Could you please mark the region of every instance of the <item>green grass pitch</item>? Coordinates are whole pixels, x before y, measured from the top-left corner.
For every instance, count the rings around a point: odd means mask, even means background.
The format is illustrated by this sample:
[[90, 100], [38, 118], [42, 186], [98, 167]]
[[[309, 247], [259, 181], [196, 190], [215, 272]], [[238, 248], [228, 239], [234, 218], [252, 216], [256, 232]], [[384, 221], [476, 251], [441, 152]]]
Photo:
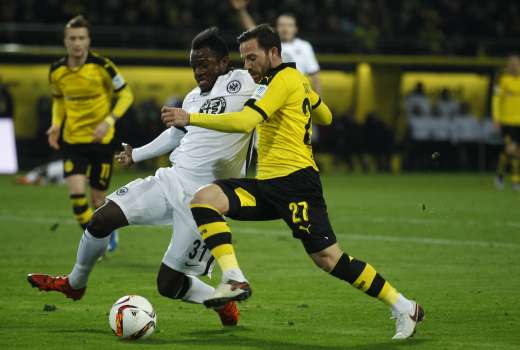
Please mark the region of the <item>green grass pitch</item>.
[[[494, 189], [490, 175], [395, 175], [332, 175], [322, 177], [331, 219], [341, 245], [349, 254], [369, 262], [400, 291], [422, 303], [426, 311], [426, 319], [413, 339], [403, 342], [390, 341], [394, 326], [384, 305], [314, 267], [301, 246], [281, 222], [249, 223], [231, 222], [241, 266], [252, 283], [254, 295], [248, 302], [240, 304], [241, 314], [240, 327], [223, 330], [215, 313], [200, 306], [169, 300], [158, 295], [155, 285], [156, 272], [170, 238], [170, 228], [137, 226], [121, 230], [121, 242], [117, 252], [97, 265], [91, 277], [85, 297], [76, 303], [57, 293], [42, 293], [30, 287], [25, 278], [28, 272], [68, 273], [72, 266], [81, 232], [73, 220], [65, 188], [60, 186], [26, 187], [13, 185], [13, 177], [0, 177], [0, 316], [0, 349], [227, 349], [369, 350], [379, 349], [520, 349], [520, 194], [509, 190], [501, 192]], [[108, 325], [107, 315], [112, 303], [125, 294], [138, 294], [150, 299], [158, 314], [158, 331], [146, 340], [138, 342], [121, 341], [113, 335]], [[143, 173], [121, 172], [114, 177], [112, 190]], [[44, 311], [45, 304], [57, 306], [54, 312]], [[212, 283], [217, 283], [220, 272], [216, 270]]]

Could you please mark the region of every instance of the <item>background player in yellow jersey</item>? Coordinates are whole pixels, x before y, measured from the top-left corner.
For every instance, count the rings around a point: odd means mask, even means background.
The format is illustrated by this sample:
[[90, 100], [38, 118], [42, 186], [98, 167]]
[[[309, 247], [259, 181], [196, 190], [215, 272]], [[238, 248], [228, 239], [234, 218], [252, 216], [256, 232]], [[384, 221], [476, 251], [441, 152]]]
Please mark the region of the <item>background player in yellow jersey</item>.
[[[51, 65], [49, 77], [53, 97], [52, 116], [52, 124], [47, 132], [49, 145], [56, 150], [60, 149], [60, 134], [63, 129], [63, 139], [64, 173], [75, 217], [80, 225], [85, 228], [93, 213], [86, 197], [86, 181], [90, 183], [90, 199], [93, 208], [99, 208], [105, 201], [105, 193], [111, 180], [113, 157], [115, 149], [111, 142], [114, 136], [115, 124], [133, 102], [132, 92], [115, 66], [111, 61], [90, 51], [89, 23], [81, 16], [77, 16], [66, 24], [64, 32], [64, 43], [67, 50], [67, 55]], [[115, 249], [117, 238], [114, 231], [109, 250]], [[115, 105], [112, 109], [111, 99], [114, 92], [119, 96]]]
[[520, 159], [516, 158], [510, 158], [506, 151], [508, 147], [513, 149], [515, 145], [520, 144], [520, 57], [515, 55], [509, 58], [505, 72], [500, 78], [494, 94], [492, 103], [493, 109], [493, 119], [495, 124], [501, 131], [504, 142], [504, 151], [500, 153], [497, 169], [497, 174], [495, 180], [495, 184], [502, 189], [504, 185], [504, 177], [508, 163], [511, 161], [511, 179], [513, 189], [520, 191]]
[[258, 155], [258, 173], [256, 179], [239, 179], [219, 180], [197, 192], [191, 203], [192, 213], [207, 246], [211, 251], [223, 272], [222, 281], [211, 297], [203, 303], [209, 307], [218, 307], [231, 300], [243, 300], [251, 297], [251, 289], [238, 264], [231, 241], [230, 229], [222, 215], [239, 220], [264, 220], [283, 219], [291, 229], [294, 237], [300, 239], [305, 249], [317, 266], [334, 276], [347, 282], [371, 296], [376, 297], [391, 307], [396, 323], [395, 339], [403, 339], [413, 336], [418, 322], [422, 321], [424, 314], [422, 307], [414, 301], [407, 299], [386, 281], [372, 266], [345, 253], [339, 246], [329, 221], [318, 170], [313, 158], [310, 140], [312, 131], [311, 120], [316, 124], [327, 125], [331, 123], [332, 117], [330, 110], [310, 87], [306, 78], [290, 63], [282, 63], [280, 38], [270, 26], [262, 24], [240, 35], [238, 40], [245, 67], [259, 84], [253, 98], [248, 101], [243, 111], [216, 115], [193, 113], [189, 114], [181, 109], [164, 107], [162, 115], [163, 121], [168, 125], [182, 126], [191, 125], [227, 132], [251, 132], [256, 126], [259, 134]]

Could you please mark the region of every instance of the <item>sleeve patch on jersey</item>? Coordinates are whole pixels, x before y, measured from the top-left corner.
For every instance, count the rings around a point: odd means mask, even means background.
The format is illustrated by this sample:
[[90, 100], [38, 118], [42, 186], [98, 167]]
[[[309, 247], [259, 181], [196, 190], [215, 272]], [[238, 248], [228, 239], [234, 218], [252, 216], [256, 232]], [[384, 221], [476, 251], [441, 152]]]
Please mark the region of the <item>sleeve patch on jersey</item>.
[[255, 91], [252, 96], [252, 97], [254, 100], [258, 100], [262, 98], [267, 90], [267, 85], [258, 84]]
[[246, 100], [245, 106], [247, 106], [251, 108], [260, 114], [264, 120], [268, 120], [268, 115], [259, 107], [255, 104], [255, 100], [252, 98], [247, 101]]
[[114, 88], [116, 91], [122, 89], [126, 84], [125, 80], [124, 79], [120, 74], [116, 74], [112, 79], [112, 84]]
[[226, 88], [228, 92], [229, 93], [234, 94], [239, 92], [241, 88], [241, 85], [240, 81], [236, 80], [232, 80], [232, 81], [228, 83]]

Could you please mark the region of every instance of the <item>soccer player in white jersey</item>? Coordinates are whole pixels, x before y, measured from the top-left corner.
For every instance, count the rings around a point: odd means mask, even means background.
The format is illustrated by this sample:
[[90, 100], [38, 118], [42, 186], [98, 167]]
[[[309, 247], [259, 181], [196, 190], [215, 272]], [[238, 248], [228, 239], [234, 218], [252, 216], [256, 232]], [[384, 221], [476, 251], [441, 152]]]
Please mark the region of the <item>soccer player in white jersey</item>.
[[[169, 128], [147, 145], [134, 149], [125, 144], [125, 150], [116, 157], [125, 165], [160, 155], [173, 150], [170, 157], [172, 167], [158, 169], [154, 176], [136, 180], [122, 187], [107, 197], [108, 201], [95, 212], [79, 244], [76, 262], [70, 275], [57, 277], [43, 274], [31, 274], [27, 277], [31, 285], [45, 291], [58, 291], [75, 300], [80, 300], [85, 292], [88, 278], [97, 260], [105, 252], [110, 234], [114, 229], [134, 224], [149, 224], [153, 225], [173, 223], [173, 237], [161, 263], [157, 279], [157, 287], [160, 294], [166, 297], [201, 304], [215, 289], [194, 276], [210, 274], [214, 260], [205, 245], [189, 210], [189, 202], [198, 188], [219, 179], [244, 176], [247, 158], [252, 142], [252, 134], [224, 133], [190, 126], [182, 129]], [[210, 28], [198, 34], [192, 41], [190, 57], [190, 63], [198, 86], [185, 97], [182, 108], [189, 111], [215, 114], [241, 110], [254, 91], [256, 86], [252, 78], [246, 70], [230, 70], [227, 46], [218, 33], [217, 28]], [[239, 313], [234, 301], [217, 311], [224, 325], [237, 325]]]
[[[280, 37], [282, 48], [282, 58], [283, 62], [294, 62], [298, 70], [309, 77], [311, 81], [313, 89], [319, 94], [321, 94], [320, 67], [317, 61], [312, 45], [308, 42], [297, 37], [298, 30], [296, 18], [293, 14], [285, 13], [278, 16], [276, 22], [276, 30]], [[256, 25], [254, 20], [247, 10], [248, 0], [230, 0], [231, 5], [237, 12], [242, 26], [247, 30], [254, 28]]]

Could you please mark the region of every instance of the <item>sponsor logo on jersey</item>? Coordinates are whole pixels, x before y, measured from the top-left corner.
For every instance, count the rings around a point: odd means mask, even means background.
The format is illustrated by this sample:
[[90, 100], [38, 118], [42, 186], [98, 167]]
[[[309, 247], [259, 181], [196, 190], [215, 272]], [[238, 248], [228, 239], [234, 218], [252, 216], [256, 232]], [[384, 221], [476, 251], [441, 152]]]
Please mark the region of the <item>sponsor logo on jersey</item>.
[[116, 195], [120, 196], [124, 195], [129, 191], [128, 187], [124, 186], [117, 190]]
[[240, 91], [241, 87], [241, 83], [237, 80], [233, 80], [227, 84], [227, 91], [230, 93], [234, 94]]
[[226, 109], [226, 101], [224, 97], [216, 97], [218, 98], [214, 98], [206, 100], [199, 110], [199, 113], [212, 114], [218, 114], [223, 113]]

